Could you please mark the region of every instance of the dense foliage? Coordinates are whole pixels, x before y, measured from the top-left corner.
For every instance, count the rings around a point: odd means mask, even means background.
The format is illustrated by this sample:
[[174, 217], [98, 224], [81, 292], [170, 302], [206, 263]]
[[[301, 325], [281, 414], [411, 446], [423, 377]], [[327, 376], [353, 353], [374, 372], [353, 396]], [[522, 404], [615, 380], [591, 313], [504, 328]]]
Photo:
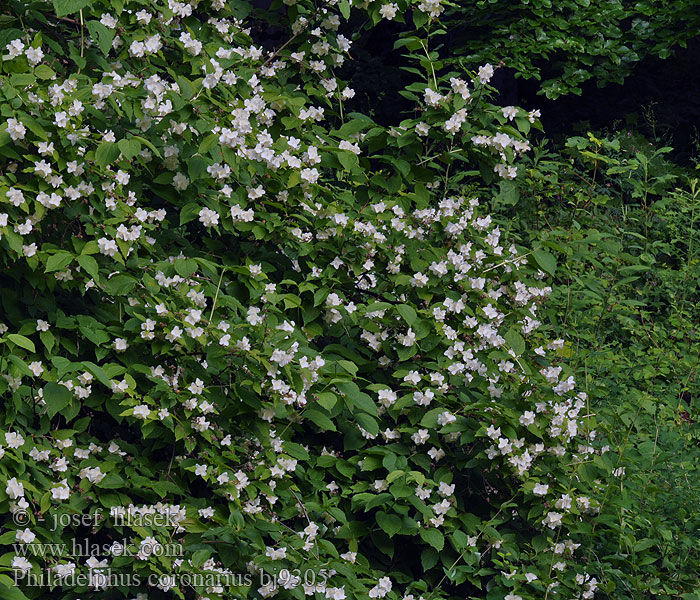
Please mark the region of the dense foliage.
[[[673, 190], [684, 174], [664, 160], [669, 149], [632, 148], [641, 138], [575, 137], [560, 151], [527, 140], [540, 130], [539, 111], [493, 105], [493, 65], [475, 59], [445, 62], [443, 43], [458, 9], [430, 0], [396, 4], [292, 1], [263, 10], [235, 1], [54, 0], [53, 4], [12, 0], [1, 7], [0, 216], [2, 275], [0, 507], [3, 511], [0, 598], [328, 598], [489, 598], [696, 597], [698, 511], [683, 500], [698, 493], [696, 414], [697, 333], [692, 325], [698, 268], [694, 238], [696, 183]], [[407, 82], [400, 96], [412, 109], [387, 126], [353, 110], [354, 89], [340, 74], [367, 28], [389, 19], [404, 23], [395, 41]]]
[[541, 82], [541, 90], [549, 99], [572, 93], [581, 94], [581, 83], [591, 80], [601, 87], [612, 82], [621, 83], [646, 56], [657, 56], [663, 59], [673, 56], [677, 46], [685, 47], [689, 39], [695, 37], [700, 21], [700, 6], [696, 0], [644, 0], [632, 2], [625, 0], [567, 0], [554, 2], [550, 0], [525, 0], [514, 2], [499, 0], [476, 0], [469, 2], [457, 3], [448, 10], [443, 21], [449, 32], [448, 61], [485, 61], [500, 62], [514, 69], [516, 77], [534, 78]]
[[[695, 176], [669, 162], [670, 147], [659, 147], [629, 130], [568, 139], [566, 152], [553, 152], [550, 143], [535, 150], [518, 188], [496, 200], [512, 231], [528, 243], [538, 239], [561, 258], [549, 309], [542, 315], [555, 334], [567, 339], [563, 351], [588, 394], [603, 433], [610, 442], [624, 470], [621, 481], [610, 481], [598, 524], [589, 539], [588, 557], [612, 597], [696, 598], [699, 558], [696, 541], [700, 518], [697, 500], [700, 489], [697, 432], [700, 358], [696, 306], [700, 300], [697, 220], [700, 190]], [[517, 202], [517, 215], [514, 219], [510, 202]]]

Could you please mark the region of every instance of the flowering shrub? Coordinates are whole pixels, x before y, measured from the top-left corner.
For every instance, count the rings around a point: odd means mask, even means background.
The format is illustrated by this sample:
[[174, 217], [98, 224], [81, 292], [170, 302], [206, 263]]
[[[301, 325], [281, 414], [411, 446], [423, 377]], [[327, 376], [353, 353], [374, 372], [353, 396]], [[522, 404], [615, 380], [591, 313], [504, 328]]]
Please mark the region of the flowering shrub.
[[[488, 103], [491, 64], [460, 73], [443, 70], [429, 46], [440, 3], [374, 4], [287, 2], [265, 17], [287, 36], [275, 49], [264, 49], [261, 24], [245, 3], [55, 0], [53, 5], [17, 2], [3, 12], [1, 171], [3, 293], [3, 416], [0, 502], [5, 509], [2, 597], [98, 597], [229, 598], [233, 597], [408, 598], [488, 597], [493, 598], [592, 597], [598, 584], [576, 552], [597, 511], [595, 476], [613, 469], [604, 448], [593, 448], [595, 422], [567, 367], [556, 354], [562, 342], [543, 339], [538, 314], [557, 263], [544, 248], [518, 248], [492, 220], [476, 190], [517, 176], [517, 157], [530, 150], [526, 137], [539, 114]], [[341, 32], [352, 11], [363, 11], [372, 22], [419, 14], [418, 29], [400, 40], [415, 79], [403, 93], [415, 102], [416, 114], [387, 129], [352, 111], [353, 89], [333, 73], [352, 53], [352, 31]], [[39, 544], [100, 544], [100, 551], [67, 554], [35, 551]]]

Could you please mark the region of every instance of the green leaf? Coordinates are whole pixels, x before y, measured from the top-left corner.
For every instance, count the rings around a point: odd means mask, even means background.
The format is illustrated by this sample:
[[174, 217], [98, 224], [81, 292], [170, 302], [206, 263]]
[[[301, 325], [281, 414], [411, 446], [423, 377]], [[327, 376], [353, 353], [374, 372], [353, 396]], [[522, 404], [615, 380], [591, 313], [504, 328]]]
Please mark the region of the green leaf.
[[369, 433], [376, 436], [379, 432], [379, 426], [377, 422], [373, 417], [368, 414], [360, 412], [355, 415], [355, 417], [359, 425]]
[[427, 529], [420, 529], [420, 537], [438, 551], [438, 552], [442, 550], [444, 546], [444, 536], [442, 532], [437, 529], [433, 528]]
[[193, 220], [198, 217], [198, 214], [201, 209], [200, 205], [196, 203], [187, 203], [182, 209], [180, 213], [180, 225], [183, 225]]
[[84, 368], [92, 374], [99, 381], [108, 388], [111, 389], [111, 385], [110, 380], [103, 368], [91, 362], [87, 361], [83, 361]]
[[17, 334], [12, 333], [7, 335], [6, 338], [10, 341], [19, 346], [33, 353], [36, 352], [35, 346], [33, 342], [25, 336]]
[[309, 453], [299, 444], [291, 442], [285, 441], [283, 444], [284, 450], [286, 453], [295, 458], [301, 460], [309, 460]]
[[114, 473], [108, 473], [104, 478], [97, 486], [104, 489], [116, 489], [123, 488], [126, 484], [125, 480]]
[[201, 143], [198, 149], [198, 154], [206, 154], [209, 150], [217, 145], [219, 137], [217, 134], [211, 134], [205, 138]]
[[34, 69], [34, 73], [38, 78], [46, 80], [52, 79], [56, 75], [55, 71], [46, 65], [41, 64]]
[[533, 251], [533, 255], [535, 260], [541, 269], [553, 276], [554, 276], [557, 264], [555, 259], [548, 251], [541, 249]]
[[103, 54], [107, 56], [112, 47], [112, 42], [115, 36], [115, 31], [108, 28], [98, 21], [92, 20], [86, 23], [88, 29], [92, 38], [96, 40]]
[[521, 334], [515, 329], [510, 329], [504, 336], [506, 341], [518, 356], [522, 355], [525, 351], [525, 341]]
[[97, 261], [91, 256], [82, 254], [77, 257], [77, 261], [83, 270], [89, 274], [93, 279], [98, 280], [99, 267]]
[[131, 139], [135, 140], [148, 147], [157, 157], [161, 157], [159, 150], [154, 146], [152, 142], [140, 136], [133, 136]]
[[182, 277], [188, 278], [196, 272], [198, 268], [198, 263], [193, 259], [177, 259], [174, 264], [175, 270], [178, 274]]
[[141, 145], [136, 139], [133, 138], [129, 139], [122, 139], [117, 142], [118, 147], [122, 155], [128, 160], [129, 160], [135, 157], [140, 153], [141, 149]]
[[399, 516], [379, 511], [376, 515], [376, 519], [378, 524], [382, 530], [392, 537], [402, 529], [402, 520]]
[[48, 408], [48, 414], [50, 418], [52, 418], [71, 403], [72, 396], [71, 392], [64, 386], [53, 382], [48, 382], [43, 390], [43, 396]]
[[335, 385], [345, 396], [347, 402], [352, 408], [356, 408], [372, 415], [377, 415], [377, 406], [369, 395], [361, 391], [355, 382], [340, 382]]
[[336, 427], [330, 418], [325, 414], [319, 410], [311, 408], [304, 411], [303, 416], [308, 419], [315, 424], [320, 428], [324, 430], [336, 431]]
[[4, 600], [29, 600], [12, 581], [9, 577], [2, 575], [2, 580], [0, 580], [0, 597]]
[[410, 327], [415, 322], [417, 318], [417, 314], [414, 308], [406, 304], [396, 305], [396, 309]]
[[205, 159], [201, 156], [196, 155], [189, 159], [188, 164], [188, 175], [192, 181], [196, 180], [208, 175], [207, 171], [208, 163]]
[[109, 142], [102, 142], [98, 147], [95, 153], [95, 161], [99, 166], [103, 168], [115, 161], [120, 156], [120, 150], [117, 143]]
[[43, 331], [39, 334], [41, 340], [45, 347], [48, 352], [50, 353], [55, 343], [55, 338], [50, 331]]
[[46, 263], [45, 273], [47, 273], [63, 269], [71, 263], [75, 255], [65, 251], [59, 251], [49, 257]]
[[320, 392], [317, 396], [318, 403], [326, 409], [326, 410], [331, 411], [338, 401], [336, 395], [331, 392]]
[[53, 4], [56, 15], [60, 17], [77, 12], [89, 4], [89, 0], [53, 0]]

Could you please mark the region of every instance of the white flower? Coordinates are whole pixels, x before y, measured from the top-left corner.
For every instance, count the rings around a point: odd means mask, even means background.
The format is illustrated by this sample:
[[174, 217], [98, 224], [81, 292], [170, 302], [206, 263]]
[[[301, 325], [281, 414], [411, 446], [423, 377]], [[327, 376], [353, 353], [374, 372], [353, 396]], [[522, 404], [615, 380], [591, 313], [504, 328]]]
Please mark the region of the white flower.
[[543, 524], [547, 526], [552, 529], [556, 528], [562, 524], [562, 514], [557, 512], [549, 511], [547, 515], [543, 521]]
[[216, 226], [219, 220], [219, 215], [214, 211], [204, 206], [199, 212], [199, 220], [205, 227], [209, 227]]
[[388, 19], [386, 20], [391, 20], [395, 17], [398, 10], [398, 5], [395, 3], [386, 4], [381, 7], [379, 11], [382, 17]]
[[44, 370], [44, 369], [41, 362], [37, 361], [34, 361], [28, 365], [29, 368], [36, 377], [40, 377]]
[[535, 420], [535, 413], [531, 411], [525, 411], [521, 416], [519, 420], [522, 425], [528, 426], [534, 424]]
[[442, 426], [450, 424], [456, 422], [456, 416], [447, 411], [441, 413], [438, 417], [438, 424]]
[[105, 255], [112, 257], [116, 255], [118, 251], [118, 247], [115, 240], [111, 240], [107, 238], [101, 238], [97, 240], [99, 252]]
[[13, 141], [18, 141], [24, 139], [26, 132], [26, 127], [20, 122], [16, 118], [11, 118], [7, 120], [7, 131]]
[[207, 473], [207, 465], [197, 464], [195, 470], [195, 475], [206, 477]]
[[150, 414], [150, 410], [148, 406], [144, 404], [134, 407], [133, 412], [133, 416], [139, 418], [144, 419], [144, 420], [148, 418]]
[[427, 136], [430, 130], [430, 126], [426, 123], [424, 122], [420, 122], [416, 124], [415, 129], [416, 133], [420, 136]]
[[[188, 187], [189, 183], [189, 179], [181, 172], [177, 172], [173, 178], [172, 183], [176, 190], [180, 191], [184, 191]], [[201, 212], [200, 215], [201, 218]]]
[[24, 491], [23, 484], [14, 477], [9, 479], [5, 490], [9, 498], [15, 500], [24, 496]]
[[502, 113], [504, 117], [511, 121], [516, 117], [518, 113], [518, 109], [512, 106], [502, 107]]
[[30, 562], [25, 558], [21, 556], [13, 556], [12, 564], [12, 568], [17, 570], [21, 570], [25, 573], [31, 570], [32, 566]]
[[411, 436], [412, 441], [417, 445], [421, 445], [428, 441], [429, 437], [429, 433], [427, 429], [420, 429]]
[[16, 541], [26, 544], [30, 544], [36, 539], [36, 535], [28, 528], [22, 530], [17, 530], [16, 535]]
[[68, 124], [68, 114], [64, 111], [60, 111], [55, 113], [54, 118], [54, 122], [58, 127], [65, 128]]
[[249, 307], [247, 314], [247, 318], [248, 322], [252, 325], [258, 325], [263, 322], [264, 318], [260, 314], [260, 308], [256, 307]]
[[479, 68], [478, 75], [479, 75], [479, 79], [482, 84], [487, 84], [493, 76], [494, 70], [493, 66], [487, 63]]
[[383, 598], [391, 591], [392, 587], [392, 583], [389, 577], [381, 577], [378, 582], [377, 585], [370, 589], [369, 594], [368, 594], [370, 598]]
[[547, 484], [542, 484], [538, 483], [534, 486], [533, 490], [533, 494], [540, 496], [544, 496], [548, 493], [549, 485]]
[[401, 344], [407, 347], [413, 346], [416, 341], [416, 337], [415, 333], [410, 327], [405, 335], [399, 335], [398, 337]]
[[325, 595], [328, 600], [345, 600], [346, 596], [344, 586], [339, 588], [337, 587], [325, 588]]
[[145, 56], [145, 46], [142, 41], [134, 40], [129, 47], [129, 54], [134, 57], [140, 58]]
[[25, 54], [30, 65], [35, 66], [44, 58], [44, 54], [40, 47], [36, 48], [26, 48]]
[[230, 208], [231, 216], [234, 222], [249, 222], [253, 221], [254, 217], [254, 213], [253, 209], [242, 210], [239, 205], [235, 205]]
[[301, 179], [307, 182], [312, 183], [316, 183], [320, 174], [316, 168], [306, 168], [301, 171]]
[[278, 549], [271, 547], [266, 547], [266, 555], [273, 560], [280, 560], [286, 557], [287, 548], [283, 547]]
[[15, 432], [9, 432], [5, 434], [5, 440], [8, 447], [15, 449], [21, 447], [25, 442], [24, 438], [19, 434]]
[[121, 352], [125, 351], [128, 347], [128, 344], [126, 340], [122, 338], [116, 338], [114, 341], [114, 347], [117, 352]]
[[106, 27], [110, 29], [115, 29], [118, 23], [117, 19], [109, 14], [103, 13], [101, 16], [100, 23]]
[[60, 500], [67, 500], [70, 496], [70, 490], [67, 484], [67, 480], [63, 479], [58, 485], [57, 487], [52, 488], [51, 492], [53, 499]]
[[8, 53], [11, 58], [16, 58], [20, 56], [24, 53], [25, 45], [20, 39], [16, 39], [6, 45], [6, 49]]
[[214, 508], [210, 507], [206, 507], [206, 508], [197, 510], [201, 518], [211, 518], [214, 516], [215, 512]]
[[144, 25], [148, 25], [152, 19], [152, 15], [145, 10], [141, 10], [141, 11], [136, 12], [136, 16], [138, 23]]

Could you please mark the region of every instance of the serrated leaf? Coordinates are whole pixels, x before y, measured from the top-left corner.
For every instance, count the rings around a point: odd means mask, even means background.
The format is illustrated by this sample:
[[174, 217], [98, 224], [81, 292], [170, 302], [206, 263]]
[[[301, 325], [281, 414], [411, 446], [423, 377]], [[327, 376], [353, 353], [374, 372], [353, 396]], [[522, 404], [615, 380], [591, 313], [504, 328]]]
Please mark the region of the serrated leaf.
[[198, 154], [204, 154], [210, 151], [209, 150], [217, 145], [219, 137], [217, 134], [211, 134], [205, 138], [201, 143], [198, 149]]
[[197, 271], [198, 267], [198, 263], [193, 259], [177, 259], [174, 264], [175, 270], [181, 277], [188, 278]]
[[192, 157], [188, 162], [188, 174], [191, 180], [195, 180], [199, 179], [207, 174], [207, 170], [208, 162], [201, 156], [196, 155]]
[[345, 396], [346, 402], [351, 408], [356, 408], [372, 415], [377, 415], [377, 406], [369, 395], [361, 391], [355, 382], [340, 382], [335, 385]]

